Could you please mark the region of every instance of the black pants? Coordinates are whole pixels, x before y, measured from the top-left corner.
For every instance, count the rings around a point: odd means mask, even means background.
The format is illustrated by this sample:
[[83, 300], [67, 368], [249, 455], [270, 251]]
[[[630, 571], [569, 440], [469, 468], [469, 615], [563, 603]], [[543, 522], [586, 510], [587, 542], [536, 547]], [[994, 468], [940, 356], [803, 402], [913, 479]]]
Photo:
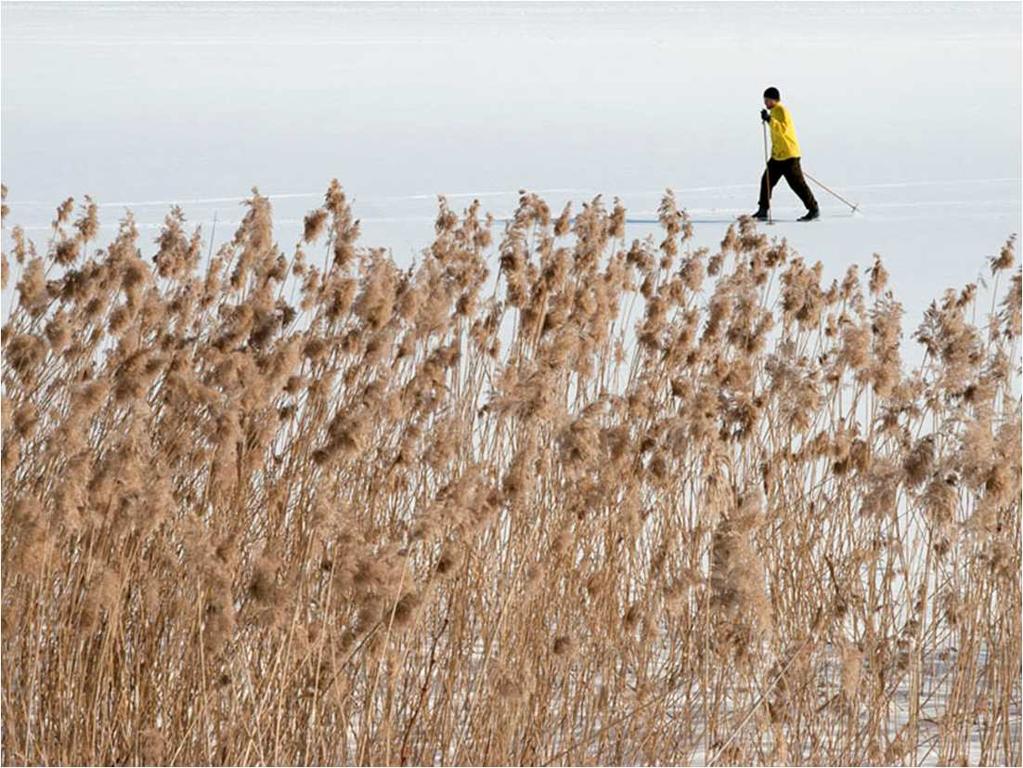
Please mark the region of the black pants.
[[808, 210], [816, 210], [818, 205], [803, 175], [799, 156], [782, 160], [770, 159], [761, 180], [759, 203], [759, 208], [764, 211], [768, 210], [771, 192], [780, 179], [784, 177], [790, 187], [803, 203]]

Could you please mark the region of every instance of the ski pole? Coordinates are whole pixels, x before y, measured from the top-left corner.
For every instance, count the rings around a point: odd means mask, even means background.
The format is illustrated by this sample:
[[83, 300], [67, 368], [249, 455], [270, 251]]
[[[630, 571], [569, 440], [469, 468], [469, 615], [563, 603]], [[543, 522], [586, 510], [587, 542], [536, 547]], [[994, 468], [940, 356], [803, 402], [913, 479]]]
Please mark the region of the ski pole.
[[804, 175], [819, 186], [832, 195], [847, 205], [852, 209], [852, 212], [856, 212], [858, 208], [858, 203], [853, 204], [808, 173], [804, 171]]
[[763, 130], [764, 150], [765, 158], [765, 178], [767, 186], [766, 195], [767, 193], [767, 205], [768, 223], [772, 225], [771, 202], [771, 187], [769, 165], [768, 136], [767, 135], [767, 122], [762, 122]]

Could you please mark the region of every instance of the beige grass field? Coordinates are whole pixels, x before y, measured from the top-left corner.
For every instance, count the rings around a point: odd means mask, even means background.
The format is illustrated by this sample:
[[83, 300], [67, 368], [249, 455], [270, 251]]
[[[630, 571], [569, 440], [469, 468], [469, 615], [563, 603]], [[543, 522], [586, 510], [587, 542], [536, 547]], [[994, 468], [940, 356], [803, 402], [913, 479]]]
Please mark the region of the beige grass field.
[[[823, 285], [822, 270], [743, 218], [713, 252], [691, 246], [691, 223], [670, 192], [662, 199], [660, 238], [635, 242], [625, 236], [625, 209], [596, 199], [561, 212], [526, 192], [507, 225], [440, 201], [434, 241], [410, 269], [398, 268], [388, 251], [365, 246], [345, 193], [334, 181], [296, 244], [275, 244], [270, 201], [254, 192], [234, 238], [220, 249], [173, 210], [154, 244], [126, 216], [113, 243], [98, 242], [97, 208], [89, 200], [60, 205], [51, 236], [34, 244], [4, 219], [3, 283], [17, 290], [3, 325], [2, 754], [3, 764], [965, 764], [1021, 764], [1020, 273], [1011, 238], [985, 266], [986, 285], [965, 285], [936, 297], [919, 328], [903, 328], [898, 285], [889, 285], [883, 264]], [[922, 344], [922, 366], [905, 364], [906, 348]]]

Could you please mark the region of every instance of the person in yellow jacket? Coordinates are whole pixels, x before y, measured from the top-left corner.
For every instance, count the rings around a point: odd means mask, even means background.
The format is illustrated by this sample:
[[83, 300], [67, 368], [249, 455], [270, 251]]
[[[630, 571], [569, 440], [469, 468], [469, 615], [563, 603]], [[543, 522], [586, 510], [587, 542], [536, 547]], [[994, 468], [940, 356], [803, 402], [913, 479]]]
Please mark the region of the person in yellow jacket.
[[807, 213], [798, 221], [809, 221], [819, 217], [819, 207], [804, 177], [800, 163], [801, 153], [790, 111], [781, 103], [779, 89], [770, 86], [763, 92], [765, 109], [761, 111], [761, 119], [770, 126], [772, 148], [771, 155], [761, 181], [758, 209], [753, 218], [766, 221], [773, 188], [782, 176], [807, 208]]

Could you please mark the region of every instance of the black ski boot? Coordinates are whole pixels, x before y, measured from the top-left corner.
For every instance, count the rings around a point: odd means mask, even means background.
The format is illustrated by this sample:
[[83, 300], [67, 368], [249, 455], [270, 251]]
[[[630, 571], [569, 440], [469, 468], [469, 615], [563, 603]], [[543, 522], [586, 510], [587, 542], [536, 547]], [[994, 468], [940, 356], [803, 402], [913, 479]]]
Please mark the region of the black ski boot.
[[769, 217], [768, 211], [764, 209], [759, 209], [751, 216], [754, 220], [761, 221], [768, 221]]
[[806, 214], [798, 219], [797, 221], [804, 222], [811, 221], [819, 218], [820, 215], [819, 208], [815, 208], [809, 209]]

